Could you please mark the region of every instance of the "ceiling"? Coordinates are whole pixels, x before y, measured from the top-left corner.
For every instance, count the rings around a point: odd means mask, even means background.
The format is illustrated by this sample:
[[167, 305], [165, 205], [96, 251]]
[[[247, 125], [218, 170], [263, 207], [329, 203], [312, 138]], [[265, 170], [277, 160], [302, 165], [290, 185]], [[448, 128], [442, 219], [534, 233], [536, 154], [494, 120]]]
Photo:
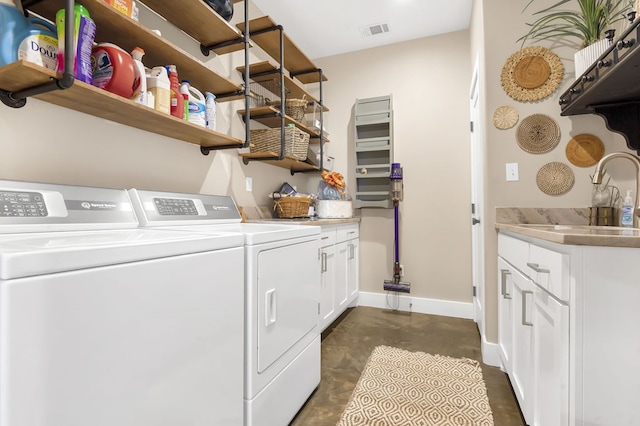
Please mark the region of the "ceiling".
[[[286, 34], [312, 59], [376, 47], [429, 36], [468, 29], [471, 15], [472, 0], [253, 0], [254, 4], [266, 15], [271, 16], [274, 21], [283, 26]], [[390, 31], [366, 37], [362, 33], [363, 28], [386, 23]]]

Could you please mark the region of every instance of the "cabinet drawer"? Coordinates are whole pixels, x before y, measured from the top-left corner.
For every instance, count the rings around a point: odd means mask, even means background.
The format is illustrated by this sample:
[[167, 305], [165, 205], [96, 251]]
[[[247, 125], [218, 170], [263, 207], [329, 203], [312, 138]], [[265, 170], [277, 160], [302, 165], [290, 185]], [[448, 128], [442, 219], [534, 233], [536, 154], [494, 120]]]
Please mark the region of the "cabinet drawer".
[[498, 239], [498, 255], [527, 275], [532, 270], [526, 266], [529, 261], [529, 243], [506, 235], [499, 232]]
[[335, 245], [336, 241], [336, 226], [331, 226], [327, 227], [323, 226], [321, 231], [320, 238], [320, 246], [325, 247]]
[[561, 300], [565, 301], [569, 301], [569, 286], [570, 278], [569, 255], [557, 252], [531, 244], [526, 273], [530, 275], [534, 282]]
[[349, 240], [354, 239], [359, 237], [359, 229], [358, 225], [348, 225], [344, 226], [339, 226], [337, 229], [336, 242], [340, 242]]

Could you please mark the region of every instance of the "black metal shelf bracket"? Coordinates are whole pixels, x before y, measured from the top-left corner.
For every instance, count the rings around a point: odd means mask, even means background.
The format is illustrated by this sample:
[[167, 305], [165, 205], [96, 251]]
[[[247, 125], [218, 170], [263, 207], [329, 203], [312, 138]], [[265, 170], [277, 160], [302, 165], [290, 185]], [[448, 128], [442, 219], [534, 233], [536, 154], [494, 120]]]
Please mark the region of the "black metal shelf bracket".
[[[65, 90], [71, 87], [75, 80], [73, 71], [74, 67], [74, 55], [65, 55], [64, 69], [62, 74], [62, 78], [58, 79], [52, 78], [49, 82], [29, 88], [14, 92], [0, 89], [0, 99], [5, 105], [15, 108], [20, 108], [26, 105], [27, 98], [33, 96], [57, 90]], [[65, 25], [65, 52], [73, 52], [74, 29], [74, 25]], [[74, 0], [66, 0], [65, 13], [65, 22], [75, 22], [74, 4]], [[36, 4], [41, 0], [26, 1], [28, 6]], [[26, 7], [23, 7], [26, 15]]]
[[215, 50], [237, 44], [244, 43], [244, 37], [240, 37], [235, 39], [207, 46], [201, 43], [200, 48], [201, 53], [205, 56], [209, 56], [212, 50], [216, 55]]
[[[240, 39], [244, 44], [245, 79], [248, 77], [250, 38], [249, 32], [248, 11], [249, 8], [248, 1], [244, 1], [245, 30], [241, 39]], [[248, 148], [250, 143], [250, 132], [249, 125], [245, 125], [245, 142], [241, 145], [227, 145], [208, 147], [200, 146], [201, 153], [206, 156], [212, 151], [235, 148]], [[237, 91], [226, 94], [220, 94], [218, 97], [222, 98], [236, 96], [240, 94], [244, 94], [245, 109], [247, 117], [250, 117], [249, 106], [250, 92], [248, 84], [244, 83], [244, 91]], [[202, 44], [201, 46], [201, 50], [205, 56], [208, 56], [208, 50], [206, 54], [202, 49]], [[227, 42], [229, 44], [234, 44], [235, 40]]]

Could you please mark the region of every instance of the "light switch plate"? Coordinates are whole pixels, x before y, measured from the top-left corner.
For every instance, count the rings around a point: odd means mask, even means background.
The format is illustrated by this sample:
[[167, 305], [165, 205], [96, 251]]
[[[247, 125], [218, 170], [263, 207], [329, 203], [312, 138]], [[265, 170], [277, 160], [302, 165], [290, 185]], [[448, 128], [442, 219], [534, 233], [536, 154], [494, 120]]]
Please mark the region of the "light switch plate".
[[250, 177], [246, 177], [245, 181], [246, 189], [247, 192], [251, 192], [252, 190], [252, 178]]
[[519, 181], [518, 163], [506, 163], [506, 181]]

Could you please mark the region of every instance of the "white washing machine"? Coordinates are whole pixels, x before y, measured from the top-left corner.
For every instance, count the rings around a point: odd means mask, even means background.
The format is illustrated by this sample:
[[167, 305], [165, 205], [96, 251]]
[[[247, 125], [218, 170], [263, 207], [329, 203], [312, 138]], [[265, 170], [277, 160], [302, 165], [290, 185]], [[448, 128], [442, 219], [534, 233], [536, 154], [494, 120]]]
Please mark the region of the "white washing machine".
[[243, 423], [243, 360], [244, 251], [242, 234], [209, 234], [139, 229], [127, 190], [80, 187], [0, 180], [0, 426], [113, 426], [238, 425]]
[[320, 294], [319, 227], [309, 226], [240, 223], [241, 217], [232, 198], [227, 196], [199, 195], [148, 191], [132, 189], [130, 193], [141, 226], [167, 228], [191, 232], [242, 232], [245, 237], [245, 265], [246, 307], [245, 352], [246, 371], [245, 388], [245, 426], [285, 426], [290, 422], [320, 382], [320, 353], [319, 304]]

